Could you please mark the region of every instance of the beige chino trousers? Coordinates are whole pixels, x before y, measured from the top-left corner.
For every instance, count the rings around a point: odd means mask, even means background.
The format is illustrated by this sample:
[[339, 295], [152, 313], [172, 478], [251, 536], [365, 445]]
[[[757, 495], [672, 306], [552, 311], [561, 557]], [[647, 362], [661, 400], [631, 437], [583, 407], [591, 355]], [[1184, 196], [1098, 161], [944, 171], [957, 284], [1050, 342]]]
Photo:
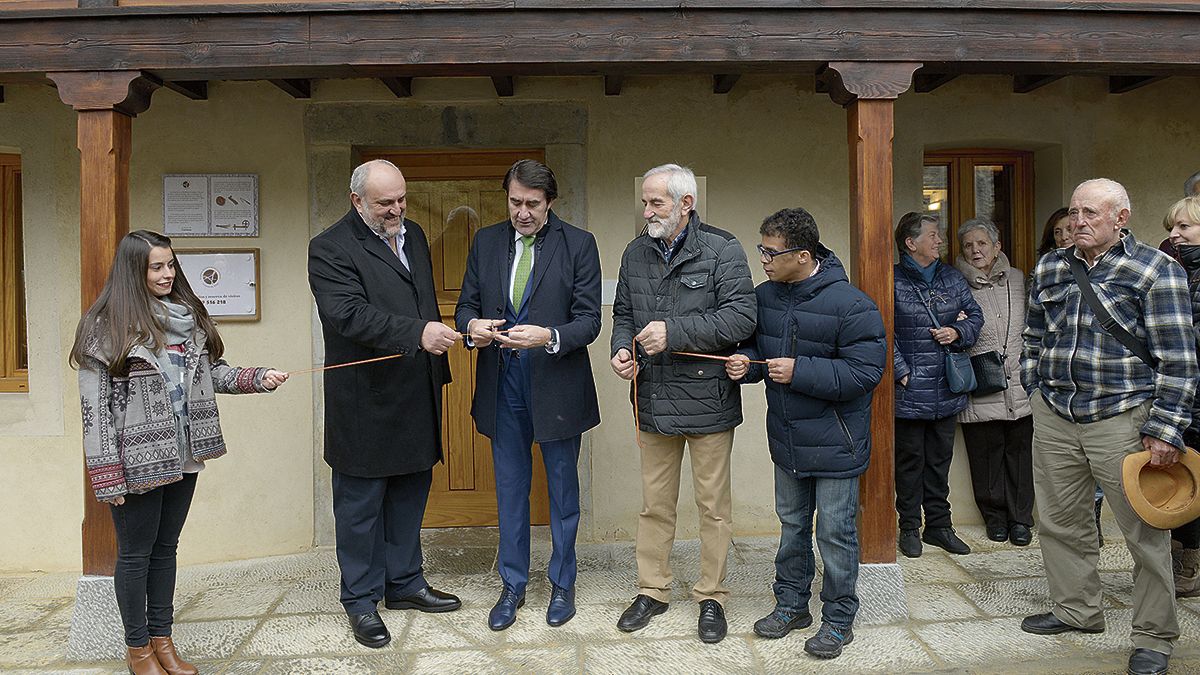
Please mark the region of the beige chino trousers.
[[1102, 586], [1097, 567], [1099, 552], [1093, 508], [1095, 482], [1101, 485], [1122, 532], [1134, 562], [1133, 611], [1131, 639], [1135, 648], [1144, 648], [1170, 654], [1179, 635], [1171, 563], [1170, 532], [1146, 525], [1133, 511], [1121, 488], [1122, 461], [1127, 454], [1143, 450], [1140, 429], [1148, 417], [1150, 402], [1110, 418], [1086, 424], [1076, 424], [1056, 414], [1039, 393], [1031, 397], [1034, 421], [1033, 475], [1038, 528], [1054, 616], [1076, 628], [1104, 628]]
[[690, 453], [695, 501], [699, 511], [701, 548], [699, 576], [691, 595], [697, 602], [712, 599], [724, 604], [729, 592], [723, 585], [727, 569], [727, 555], [732, 539], [730, 459], [734, 433], [731, 429], [720, 433], [669, 436], [641, 430], [642, 510], [639, 515], [636, 545], [639, 593], [663, 602], [669, 602], [673, 578], [670, 566], [670, 556], [676, 532], [677, 508], [685, 442]]

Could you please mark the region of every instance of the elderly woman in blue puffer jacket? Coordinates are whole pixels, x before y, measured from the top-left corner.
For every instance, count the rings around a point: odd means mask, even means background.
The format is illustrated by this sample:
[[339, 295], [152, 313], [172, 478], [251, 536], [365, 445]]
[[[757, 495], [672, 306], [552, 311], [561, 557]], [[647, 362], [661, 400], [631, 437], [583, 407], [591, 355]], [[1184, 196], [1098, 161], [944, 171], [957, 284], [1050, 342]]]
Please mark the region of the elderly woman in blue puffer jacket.
[[[953, 450], [957, 414], [967, 406], [967, 394], [951, 392], [945, 369], [946, 352], [966, 350], [974, 344], [983, 325], [983, 314], [961, 272], [938, 260], [942, 239], [937, 217], [912, 211], [902, 216], [894, 233], [900, 260], [895, 266], [894, 375], [896, 382], [895, 407], [895, 456], [896, 502], [900, 527], [899, 548], [909, 558], [921, 556], [922, 541], [956, 554], [970, 553], [970, 547], [957, 537], [951, 525], [948, 476]], [[919, 534], [923, 509], [925, 524], [924, 534]]]

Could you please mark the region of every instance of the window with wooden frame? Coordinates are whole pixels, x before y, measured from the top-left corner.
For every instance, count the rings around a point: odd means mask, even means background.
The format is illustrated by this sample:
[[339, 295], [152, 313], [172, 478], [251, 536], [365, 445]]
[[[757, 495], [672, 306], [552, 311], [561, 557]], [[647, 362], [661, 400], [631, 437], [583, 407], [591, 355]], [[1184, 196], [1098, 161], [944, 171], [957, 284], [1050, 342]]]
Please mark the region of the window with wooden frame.
[[22, 235], [21, 172], [19, 155], [0, 154], [0, 392], [28, 392], [28, 349]]
[[1012, 265], [1024, 271], [1030, 271], [1035, 261], [1038, 232], [1034, 220], [1033, 152], [997, 149], [959, 149], [925, 152], [923, 182], [923, 204], [927, 211], [938, 216], [945, 230], [946, 249], [942, 259], [951, 264], [959, 255], [957, 232], [962, 223], [973, 218], [985, 218], [995, 223], [1000, 232], [1002, 247]]

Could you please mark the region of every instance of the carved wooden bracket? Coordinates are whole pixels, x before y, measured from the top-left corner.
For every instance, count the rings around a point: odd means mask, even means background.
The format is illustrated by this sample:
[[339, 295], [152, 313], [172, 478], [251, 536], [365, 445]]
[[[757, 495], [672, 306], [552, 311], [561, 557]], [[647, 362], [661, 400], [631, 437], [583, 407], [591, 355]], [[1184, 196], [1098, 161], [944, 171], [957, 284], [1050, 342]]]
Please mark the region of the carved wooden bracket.
[[833, 101], [841, 105], [846, 106], [858, 99], [895, 99], [910, 87], [913, 74], [923, 64], [911, 62], [849, 62], [828, 62], [817, 72], [817, 91], [828, 93]]
[[46, 76], [55, 83], [61, 100], [78, 111], [115, 110], [132, 117], [148, 109], [152, 93], [163, 84], [157, 77], [141, 71], [91, 71], [87, 72], [49, 72]]

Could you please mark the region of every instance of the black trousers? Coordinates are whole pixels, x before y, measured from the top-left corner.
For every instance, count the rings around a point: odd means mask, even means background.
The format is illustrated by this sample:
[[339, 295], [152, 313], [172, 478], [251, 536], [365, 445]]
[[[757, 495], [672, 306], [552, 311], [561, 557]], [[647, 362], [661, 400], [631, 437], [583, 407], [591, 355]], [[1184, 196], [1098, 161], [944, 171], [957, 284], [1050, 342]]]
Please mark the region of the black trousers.
[[1181, 526], [1171, 529], [1171, 537], [1180, 543], [1184, 549], [1195, 549], [1200, 548], [1200, 519], [1196, 519]]
[[377, 603], [384, 598], [399, 599], [427, 586], [423, 573], [420, 532], [432, 478], [432, 471], [377, 478], [354, 477], [334, 470], [332, 480], [337, 557], [341, 574], [341, 601], [348, 614], [355, 615], [376, 611]]
[[195, 488], [197, 474], [183, 474], [182, 480], [152, 490], [144, 494], [126, 494], [123, 506], [110, 506], [118, 547], [118, 554], [114, 575], [115, 594], [124, 627], [126, 644], [131, 647], [141, 647], [148, 644], [150, 636], [170, 636], [173, 622], [173, 601], [176, 579], [176, 556], [179, 537], [187, 517]]
[[895, 464], [896, 504], [900, 529], [918, 529], [921, 525], [923, 508], [925, 527], [951, 527], [948, 474], [952, 457], [956, 423], [956, 418], [952, 416], [935, 420], [895, 419]]
[[1018, 419], [967, 423], [961, 425], [968, 457], [975, 501], [987, 526], [1005, 526], [1015, 523], [1031, 526], [1034, 497], [1032, 471], [1032, 414]]

